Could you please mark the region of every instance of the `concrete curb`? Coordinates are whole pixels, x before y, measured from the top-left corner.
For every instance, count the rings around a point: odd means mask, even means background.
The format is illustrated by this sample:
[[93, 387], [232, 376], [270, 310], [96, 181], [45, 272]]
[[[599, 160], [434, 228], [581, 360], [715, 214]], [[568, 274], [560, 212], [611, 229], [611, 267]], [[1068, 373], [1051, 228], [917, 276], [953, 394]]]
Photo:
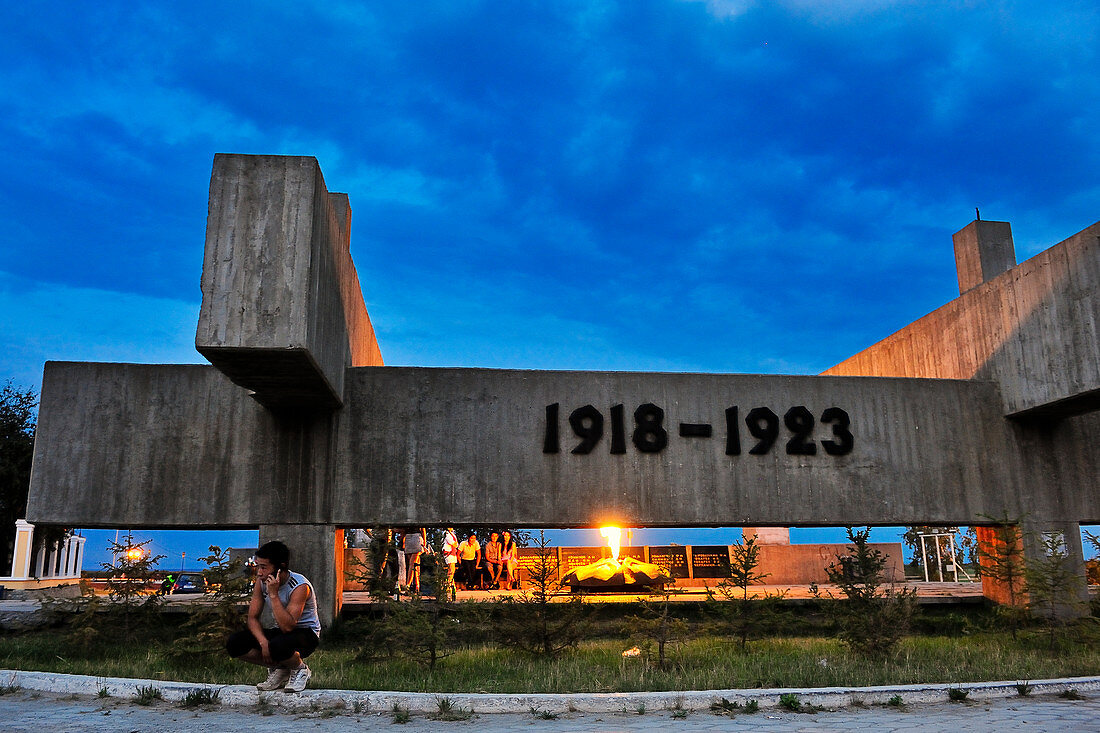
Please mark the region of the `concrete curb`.
[[[140, 688], [155, 687], [167, 702], [180, 702], [191, 692], [207, 689], [217, 690], [221, 704], [236, 707], [268, 706], [290, 712], [341, 710], [360, 712], [391, 712], [396, 706], [413, 713], [438, 713], [441, 700], [447, 700], [455, 708], [480, 714], [527, 713], [533, 710], [552, 712], [610, 713], [668, 710], [709, 710], [711, 704], [723, 699], [742, 704], [755, 700], [761, 708], [778, 707], [782, 695], [795, 694], [801, 703], [830, 708], [886, 703], [897, 695], [905, 705], [948, 702], [950, 688], [968, 692], [968, 701], [1017, 697], [1017, 681], [927, 684], [861, 687], [744, 689], [660, 692], [548, 694], [415, 693], [382, 691], [308, 690], [298, 694], [258, 692], [254, 686], [208, 684], [77, 675], [0, 669], [0, 686], [61, 694], [72, 694], [129, 699], [137, 695]], [[1079, 677], [1029, 681], [1033, 695], [1061, 693], [1072, 688], [1079, 692], [1100, 691], [1100, 677]]]

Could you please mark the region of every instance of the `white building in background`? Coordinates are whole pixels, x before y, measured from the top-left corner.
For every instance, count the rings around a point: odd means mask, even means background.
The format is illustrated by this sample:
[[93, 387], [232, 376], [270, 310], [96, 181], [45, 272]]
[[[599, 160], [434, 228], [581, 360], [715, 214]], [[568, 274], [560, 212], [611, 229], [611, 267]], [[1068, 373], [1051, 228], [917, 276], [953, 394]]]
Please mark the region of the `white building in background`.
[[32, 590], [76, 584], [80, 579], [86, 538], [75, 534], [69, 534], [65, 539], [34, 551], [34, 525], [21, 519], [16, 521], [16, 537], [10, 574], [0, 578], [0, 584], [8, 591]]

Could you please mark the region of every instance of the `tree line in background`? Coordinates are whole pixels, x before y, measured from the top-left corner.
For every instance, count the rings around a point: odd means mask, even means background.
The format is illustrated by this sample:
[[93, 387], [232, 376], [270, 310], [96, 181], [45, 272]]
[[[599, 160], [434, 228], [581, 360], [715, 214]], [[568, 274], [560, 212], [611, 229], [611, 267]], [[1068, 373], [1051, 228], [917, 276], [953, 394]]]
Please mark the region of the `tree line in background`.
[[16, 534], [15, 521], [25, 517], [36, 426], [36, 409], [39, 401], [33, 389], [20, 389], [9, 380], [0, 389], [0, 575], [6, 575], [10, 569]]

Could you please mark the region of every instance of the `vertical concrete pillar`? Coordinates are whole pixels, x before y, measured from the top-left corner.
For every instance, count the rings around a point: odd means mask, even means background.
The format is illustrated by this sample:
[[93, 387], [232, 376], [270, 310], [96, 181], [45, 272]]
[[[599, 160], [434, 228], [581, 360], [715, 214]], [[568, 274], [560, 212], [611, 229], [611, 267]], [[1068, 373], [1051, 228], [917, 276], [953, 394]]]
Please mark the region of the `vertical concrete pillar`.
[[[1080, 536], [1080, 525], [1076, 522], [1054, 521], [1036, 521], [1025, 518], [1016, 531], [1006, 531], [997, 527], [977, 527], [976, 531], [979, 542], [986, 552], [1005, 558], [1015, 566], [1011, 574], [1021, 576], [1027, 572], [1027, 568], [1044, 559], [1043, 539], [1046, 534], [1055, 533], [1061, 536], [1068, 555], [1068, 566], [1078, 580], [1073, 588], [1067, 590], [1067, 600], [1072, 602], [1055, 612], [1068, 615], [1079, 615], [1086, 612], [1088, 597], [1083, 549]], [[1006, 577], [995, 577], [989, 568], [991, 561], [986, 557], [982, 557], [980, 563], [983, 569], [982, 580], [984, 596], [1000, 604], [1022, 606], [1028, 603], [1025, 578], [1020, 577], [1010, 584]], [[1080, 601], [1077, 608], [1072, 604], [1073, 600]]]
[[311, 583], [317, 595], [318, 610], [323, 626], [329, 626], [342, 607], [343, 583], [343, 531], [331, 525], [310, 525], [289, 524], [285, 525], [260, 525], [259, 540], [261, 545], [269, 541], [278, 540], [287, 545], [290, 551], [290, 569], [304, 575]]
[[14, 579], [26, 579], [30, 577], [33, 543], [34, 525], [23, 519], [17, 519], [16, 524], [16, 535], [10, 576]]
[[960, 295], [1017, 265], [1011, 231], [1009, 222], [975, 220], [953, 235]]
[[[1026, 518], [1023, 523], [1024, 535], [1025, 561], [1034, 569], [1036, 564], [1046, 559], [1046, 539], [1052, 536], [1055, 543], [1061, 543], [1061, 549], [1068, 554], [1067, 561], [1068, 568], [1074, 578], [1073, 586], [1066, 591], [1066, 604], [1057, 606], [1053, 612], [1059, 617], [1074, 617], [1087, 615], [1089, 598], [1083, 549], [1081, 538], [1080, 523], [1070, 521], [1033, 521]], [[1043, 609], [1037, 611], [1042, 614]]]

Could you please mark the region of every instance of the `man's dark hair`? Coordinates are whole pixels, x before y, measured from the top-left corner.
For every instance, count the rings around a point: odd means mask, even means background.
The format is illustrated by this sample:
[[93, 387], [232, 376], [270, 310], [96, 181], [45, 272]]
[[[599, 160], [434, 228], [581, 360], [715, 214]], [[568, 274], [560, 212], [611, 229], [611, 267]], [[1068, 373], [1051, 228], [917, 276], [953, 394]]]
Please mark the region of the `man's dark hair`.
[[289, 561], [289, 550], [284, 543], [277, 541], [270, 541], [261, 546], [255, 553], [255, 557], [267, 559], [272, 562], [276, 569], [287, 569]]

